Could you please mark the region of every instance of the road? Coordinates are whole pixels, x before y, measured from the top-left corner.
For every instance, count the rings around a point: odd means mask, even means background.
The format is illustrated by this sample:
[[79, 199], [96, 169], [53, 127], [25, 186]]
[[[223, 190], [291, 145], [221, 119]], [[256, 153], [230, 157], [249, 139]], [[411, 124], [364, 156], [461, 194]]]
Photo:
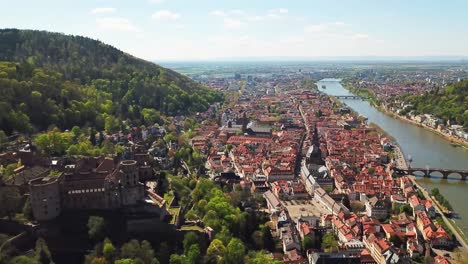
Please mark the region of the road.
[[[465, 240], [462, 233], [461, 235], [458, 230], [453, 227], [454, 223], [449, 220], [443, 213], [438, 203], [432, 199], [432, 198], [425, 188], [424, 188], [417, 183], [414, 176], [409, 177], [413, 183], [423, 194], [426, 200], [430, 200], [433, 204], [443, 220], [450, 229], [465, 250], [468, 251], [468, 245], [465, 241]], [[394, 152], [394, 157], [396, 161], [397, 167], [404, 168], [408, 168], [404, 156], [399, 147], [395, 147]]]
[[404, 155], [401, 150], [399, 146], [396, 146], [394, 149], [394, 158], [396, 162], [397, 167], [400, 168], [407, 169], [408, 167], [406, 161], [404, 157]]
[[413, 184], [417, 186], [419, 190], [421, 190], [426, 200], [430, 200], [433, 204], [437, 210], [443, 220], [450, 229], [457, 239], [463, 248], [467, 251], [468, 251], [468, 245], [465, 241], [462, 234], [460, 234], [458, 230], [453, 227], [454, 223], [449, 220], [442, 212], [442, 211], [437, 202], [433, 200], [429, 193], [421, 186], [415, 181], [415, 177], [411, 176], [410, 178], [413, 183]]

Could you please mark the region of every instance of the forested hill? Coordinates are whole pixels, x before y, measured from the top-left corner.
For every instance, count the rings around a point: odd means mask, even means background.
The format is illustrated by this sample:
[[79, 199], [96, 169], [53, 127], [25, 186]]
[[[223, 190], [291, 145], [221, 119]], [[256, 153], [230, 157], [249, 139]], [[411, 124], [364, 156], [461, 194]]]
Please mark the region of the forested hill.
[[449, 120], [454, 121], [458, 124], [468, 128], [468, 80], [462, 80], [462, 81], [452, 84], [441, 90], [437, 89], [421, 96], [415, 95], [408, 95], [403, 97], [404, 100], [412, 106], [404, 111], [407, 112], [414, 110], [416, 114], [432, 114], [446, 121]]
[[89, 38], [42, 31], [9, 29], [0, 29], [0, 128], [9, 133], [13, 131], [30, 132], [44, 129], [53, 124], [67, 130], [73, 125], [104, 127], [105, 118], [128, 119], [145, 122], [143, 113], [150, 113], [154, 120], [159, 113], [171, 115], [192, 113], [205, 110], [213, 103], [222, 99], [220, 94], [193, 81], [187, 77], [149, 62], [134, 57], [106, 44]]

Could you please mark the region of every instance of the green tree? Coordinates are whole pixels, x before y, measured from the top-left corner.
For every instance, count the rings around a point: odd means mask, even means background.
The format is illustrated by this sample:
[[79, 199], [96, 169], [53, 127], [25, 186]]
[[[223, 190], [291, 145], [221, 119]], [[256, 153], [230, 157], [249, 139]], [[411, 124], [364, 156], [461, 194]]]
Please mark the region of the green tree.
[[186, 234], [185, 234], [183, 242], [183, 246], [185, 255], [189, 254], [188, 253], [188, 251], [192, 245], [197, 244], [199, 240], [197, 234], [194, 232], [190, 232]]
[[109, 264], [105, 258], [103, 257], [96, 256], [92, 258], [90, 263], [93, 264]]
[[411, 206], [409, 204], [405, 204], [405, 205], [399, 207], [399, 213], [403, 213], [404, 212], [408, 214], [408, 215], [412, 215], [413, 214], [413, 210]]
[[173, 264], [185, 264], [185, 257], [180, 255], [174, 254], [173, 253], [170, 257], [170, 262], [168, 263]]
[[19, 256], [15, 257], [7, 263], [10, 264], [41, 264], [37, 260], [31, 257], [25, 256]]
[[72, 133], [75, 140], [76, 141], [82, 134], [82, 132], [79, 126], [73, 126], [72, 130], [71, 128], [71, 133]]
[[103, 254], [106, 260], [110, 263], [112, 263], [115, 258], [117, 253], [116, 250], [115, 246], [112, 243], [107, 237], [104, 241], [103, 250]]
[[326, 233], [322, 238], [322, 248], [327, 251], [330, 252], [332, 252], [337, 249], [338, 243], [333, 233]]
[[24, 113], [20, 111], [11, 111], [7, 117], [7, 121], [10, 125], [12, 131], [16, 131], [24, 133], [29, 133], [33, 130], [31, 124], [29, 116]]
[[88, 228], [88, 234], [92, 239], [97, 240], [101, 240], [105, 235], [106, 224], [104, 218], [97, 216], [90, 216], [88, 220], [87, 226]]
[[302, 243], [302, 247], [304, 250], [308, 250], [309, 249], [314, 248], [315, 244], [313, 239], [309, 236], [306, 235], [303, 240]]
[[238, 261], [244, 258], [244, 255], [246, 251], [246, 249], [242, 241], [236, 238], [232, 238], [226, 248], [226, 252], [225, 259], [227, 264], [232, 264], [240, 262]]
[[365, 206], [362, 202], [358, 201], [354, 201], [350, 203], [351, 210], [356, 213], [359, 212], [361, 212], [365, 210]]
[[106, 118], [105, 116], [105, 130], [109, 133], [114, 133], [118, 131], [120, 127], [120, 120], [114, 116], [110, 115], [109, 114]]
[[68, 149], [72, 142], [72, 134], [68, 132], [61, 132], [56, 128], [48, 132], [37, 135], [35, 139], [35, 143], [42, 152], [48, 155], [57, 155], [59, 156], [64, 154]]
[[264, 248], [263, 237], [263, 235], [261, 231], [259, 230], [257, 230], [253, 232], [251, 236], [252, 241], [255, 247], [255, 249], [259, 250]]
[[193, 263], [196, 264], [201, 262], [201, 252], [200, 248], [198, 244], [192, 244], [187, 252], [186, 257], [187, 259], [185, 260], [189, 263]]
[[128, 258], [138, 260], [138, 259], [145, 263], [155, 264], [159, 263], [155, 257], [155, 253], [150, 244], [148, 241], [144, 240], [140, 243], [140, 242], [134, 239], [133, 239], [121, 246], [121, 257], [124, 258]]
[[279, 264], [284, 262], [274, 260], [272, 256], [272, 255], [267, 252], [263, 251], [251, 251], [244, 259], [244, 263], [249, 264]]
[[141, 113], [143, 117], [143, 119], [146, 125], [152, 125], [155, 123], [161, 123], [161, 119], [160, 115], [158, 111], [152, 108], [145, 108], [143, 109], [142, 109]]
[[223, 263], [224, 257], [226, 252], [226, 248], [221, 240], [217, 239], [214, 239], [210, 244], [208, 248], [206, 253], [207, 257], [211, 264], [212, 263]]
[[114, 264], [139, 264], [139, 261], [127, 258], [125, 259], [120, 259], [115, 261]]
[[221, 231], [218, 233], [216, 233], [215, 238], [220, 240], [224, 243], [222, 244], [228, 244], [232, 237], [232, 235], [227, 227], [223, 226]]

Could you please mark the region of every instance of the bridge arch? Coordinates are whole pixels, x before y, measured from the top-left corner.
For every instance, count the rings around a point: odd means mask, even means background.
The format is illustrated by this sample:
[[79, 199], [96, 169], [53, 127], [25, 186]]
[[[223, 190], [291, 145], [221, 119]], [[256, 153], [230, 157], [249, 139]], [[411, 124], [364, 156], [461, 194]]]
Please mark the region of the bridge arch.
[[413, 175], [418, 176], [429, 177], [430, 175], [429, 176], [426, 170], [414, 169], [416, 170], [412, 170], [408, 171], [408, 173]]
[[439, 178], [447, 178], [447, 174], [442, 171], [436, 170], [429, 170], [428, 177]]
[[446, 174], [448, 179], [454, 179], [465, 180], [466, 176], [466, 174], [465, 176], [462, 172], [454, 171], [452, 172], [447, 172]]

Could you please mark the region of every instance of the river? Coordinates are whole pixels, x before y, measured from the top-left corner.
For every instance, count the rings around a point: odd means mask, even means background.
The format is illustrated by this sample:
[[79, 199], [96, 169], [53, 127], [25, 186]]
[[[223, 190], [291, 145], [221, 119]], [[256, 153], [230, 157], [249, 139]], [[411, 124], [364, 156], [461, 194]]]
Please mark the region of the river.
[[[400, 146], [405, 156], [411, 156], [412, 160], [411, 167], [430, 167], [439, 168], [460, 169], [464, 170], [468, 169], [468, 151], [461, 147], [456, 147], [450, 144], [450, 142], [432, 132], [404, 121], [394, 118], [381, 112], [371, 105], [366, 101], [358, 99], [341, 99], [341, 101], [360, 114], [367, 117], [369, 123], [375, 123], [384, 130], [396, 140]], [[455, 221], [465, 234], [468, 235], [468, 183], [464, 181], [421, 178], [421, 177], [416, 180], [428, 190], [437, 187], [440, 191], [450, 202], [459, 217]], [[319, 90], [330, 95], [353, 95], [341, 85], [339, 79], [323, 79], [317, 83]]]

